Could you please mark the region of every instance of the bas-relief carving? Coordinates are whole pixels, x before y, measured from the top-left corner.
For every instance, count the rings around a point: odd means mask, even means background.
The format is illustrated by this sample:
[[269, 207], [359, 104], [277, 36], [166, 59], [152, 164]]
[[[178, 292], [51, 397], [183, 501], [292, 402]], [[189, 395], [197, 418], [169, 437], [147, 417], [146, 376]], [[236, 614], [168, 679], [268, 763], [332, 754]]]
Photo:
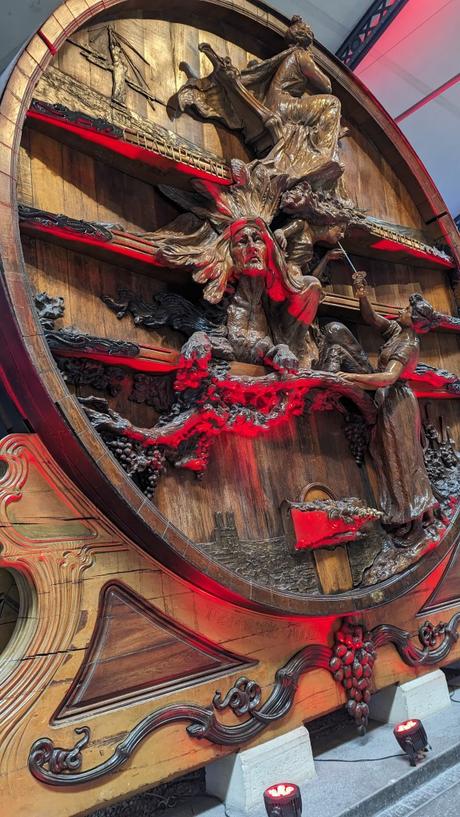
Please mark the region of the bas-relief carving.
[[314, 60], [312, 51], [313, 31], [300, 17], [294, 16], [285, 34], [287, 49], [269, 60], [253, 62], [240, 72], [232, 64], [228, 57], [220, 58], [208, 44], [202, 43], [199, 48], [211, 61], [214, 71], [203, 79], [192, 78], [178, 91], [180, 109], [193, 111], [201, 118], [218, 120], [228, 128], [242, 131], [244, 140], [258, 152], [263, 154], [268, 146], [273, 147], [263, 161], [276, 173], [288, 173], [292, 181], [308, 178], [334, 184], [343, 172], [338, 156], [338, 144], [341, 131], [341, 103], [331, 92], [331, 82]]
[[[313, 59], [311, 29], [296, 16], [286, 32], [287, 49], [274, 57], [238, 71], [227, 57], [221, 59], [208, 44], [199, 46], [213, 64], [213, 73], [201, 79], [191, 75], [176, 95], [179, 109], [237, 131], [257, 157], [248, 163], [230, 159], [231, 185], [208, 179], [190, 179], [189, 190], [163, 185], [161, 191], [185, 212], [161, 230], [139, 235], [157, 265], [185, 271], [202, 287], [202, 299], [194, 304], [178, 293], [159, 293], [149, 305], [127, 290], [102, 298], [121, 320], [129, 312], [135, 324], [150, 329], [167, 325], [187, 335], [175, 377], [168, 378], [169, 406], [156, 397], [157, 383], [137, 382], [129, 399], [144, 400], [161, 412], [157, 423], [150, 428], [137, 428], [99, 397], [80, 399], [87, 416], [119, 462], [149, 498], [166, 467], [187, 468], [201, 475], [207, 467], [212, 439], [224, 431], [259, 433], [304, 410], [336, 409], [344, 414], [344, 431], [357, 464], [362, 466], [367, 447], [378, 474], [378, 510], [368, 509], [374, 524], [368, 539], [380, 543], [372, 564], [367, 561], [363, 571], [351, 570], [366, 584], [397, 572], [413, 562], [442, 535], [452, 511], [445, 505], [440, 515], [421, 449], [419, 406], [406, 380], [417, 375], [418, 333], [457, 319], [440, 315], [419, 295], [411, 295], [411, 310], [402, 310], [397, 322], [378, 315], [368, 301], [363, 280], [356, 282], [362, 317], [385, 337], [376, 371], [348, 328], [335, 322], [321, 330], [316, 319], [330, 262], [342, 257], [341, 241], [349, 224], [355, 228], [367, 220], [348, 202], [342, 181], [340, 101], [331, 93], [331, 82]], [[137, 344], [96, 338], [46, 325], [48, 341], [55, 350], [93, 350], [126, 357], [140, 354]], [[116, 397], [124, 378], [115, 366], [103, 372], [93, 362], [59, 357], [59, 366], [68, 383], [93, 385]], [[85, 56], [112, 70], [114, 111], [126, 106], [126, 53], [117, 74], [114, 56], [125, 45], [109, 26], [104, 64], [90, 47]], [[110, 225], [92, 225], [31, 211], [22, 214], [22, 218], [111, 240]], [[274, 375], [251, 378], [230, 377], [224, 360], [269, 366]], [[335, 540], [325, 532], [317, 541], [328, 544]], [[405, 428], [404, 443], [399, 436], [400, 428]], [[406, 548], [404, 558], [396, 549]]]
[[[38, 780], [50, 786], [63, 787], [89, 783], [116, 771], [126, 764], [142, 742], [150, 735], [166, 725], [179, 722], [188, 722], [187, 731], [190, 737], [225, 746], [238, 746], [254, 738], [275, 722], [287, 716], [292, 707], [300, 678], [310, 671], [320, 669], [329, 670], [336, 682], [342, 685], [347, 694], [347, 710], [354, 719], [361, 734], [365, 733], [368, 721], [370, 692], [374, 664], [381, 646], [393, 644], [403, 662], [410, 666], [433, 666], [447, 656], [457, 641], [460, 613], [455, 613], [448, 622], [434, 625], [428, 620], [419, 629], [420, 648], [413, 642], [409, 633], [391, 625], [381, 624], [368, 631], [355, 619], [344, 620], [335, 634], [333, 647], [314, 643], [303, 648], [276, 672], [273, 687], [266, 700], [262, 702], [262, 688], [258, 682], [242, 675], [223, 697], [218, 690], [207, 707], [180, 702], [154, 710], [132, 728], [107, 759], [92, 767], [83, 769], [83, 749], [88, 745], [91, 734], [89, 727], [79, 727], [75, 732], [82, 735], [71, 749], [56, 747], [54, 741], [47, 737], [37, 739], [31, 747], [29, 755], [29, 770]], [[223, 721], [215, 714], [230, 708], [234, 718], [245, 718], [238, 723]]]
[[[83, 576], [93, 563], [94, 554], [126, 549], [126, 545], [108, 525], [99, 520], [93, 507], [77, 490], [52, 459], [36, 434], [15, 434], [3, 438], [0, 448], [0, 458], [6, 467], [0, 482], [0, 518], [2, 530], [0, 565], [14, 570], [19, 578], [22, 601], [26, 615], [21, 615], [20, 624], [2, 656], [0, 678], [1, 718], [0, 763], [5, 773], [17, 766], [17, 742], [27, 726], [27, 717], [63, 663], [76, 635], [81, 617]], [[34, 656], [34, 660], [21, 660], [27, 655]]]
[[[380, 473], [379, 508], [356, 509], [353, 498], [346, 497], [326, 507], [329, 521], [342, 514], [351, 526], [362, 514], [375, 524], [371, 534], [347, 547], [354, 587], [373, 585], [405, 569], [439, 541], [449, 521], [458, 460], [451, 437], [438, 446], [433, 434], [423, 456], [418, 432], [420, 417], [406, 378], [416, 373], [417, 313], [425, 315], [431, 327], [443, 325], [444, 316], [414, 298], [411, 315], [401, 314], [397, 328], [373, 312], [374, 327], [388, 333], [376, 372], [345, 326], [320, 330], [316, 319], [329, 264], [342, 251], [336, 247], [351, 219], [362, 218], [350, 208], [340, 177], [339, 140], [341, 134], [339, 101], [330, 94], [330, 83], [308, 52], [312, 33], [297, 18], [288, 34], [292, 44], [283, 54], [240, 73], [206, 47], [215, 68], [212, 77], [188, 82], [188, 88], [203, 91], [202, 116], [208, 90], [223, 90], [231, 105], [220, 119], [231, 128], [239, 115], [247, 116], [240, 131], [259, 157], [248, 164], [231, 162], [232, 185], [224, 192], [211, 182], [192, 184], [193, 194], [164, 187], [162, 191], [185, 210], [184, 216], [162, 230], [143, 236], [158, 263], [186, 270], [203, 289], [203, 298], [193, 304], [174, 292], [156, 297], [153, 309], [133, 293], [109, 294], [103, 300], [121, 318], [130, 313], [135, 324], [150, 328], [170, 324], [187, 336], [176, 373], [163, 377], [162, 385], [136, 374], [129, 399], [151, 405], [161, 416], [151, 429], [138, 428], [114, 411], [109, 402], [92, 397], [82, 403], [89, 418], [125, 469], [149, 498], [166, 465], [204, 472], [209, 455], [209, 438], [227, 430], [262, 432], [303, 411], [334, 409], [342, 413], [352, 456], [362, 466], [367, 445]], [[211, 705], [181, 704], [156, 709], [131, 729], [109, 758], [88, 769], [83, 759], [92, 734], [87, 726], [76, 729], [78, 739], [71, 749], [56, 747], [53, 738], [39, 738], [30, 749], [30, 770], [40, 782], [63, 787], [88, 783], [120, 768], [149, 734], [168, 723], [189, 722], [188, 734], [227, 746], [240, 746], [290, 711], [300, 675], [317, 667], [328, 669], [347, 692], [348, 710], [362, 730], [366, 726], [373, 666], [377, 648], [393, 642], [403, 660], [411, 666], [434, 665], [445, 658], [457, 638], [458, 614], [446, 625], [425, 624], [419, 635], [422, 649], [410, 643], [409, 633], [383, 624], [368, 633], [359, 623], [343, 624], [334, 647], [310, 644], [277, 671], [273, 690], [264, 700], [262, 685], [242, 675], [225, 694], [216, 693]], [[243, 563], [251, 543], [239, 541], [235, 526], [216, 524], [215, 541], [202, 545], [219, 562], [224, 542], [228, 562], [258, 582], [265, 566], [263, 582], [291, 593], [319, 593], [318, 580], [311, 558], [288, 561], [285, 538], [259, 545], [259, 565]], [[141, 349], [136, 343], [95, 337], [75, 330], [54, 330], [54, 321], [62, 316], [60, 299], [48, 304], [42, 297], [43, 326], [52, 350], [139, 358]], [[60, 369], [69, 383], [90, 385], [116, 398], [124, 384], [123, 367], [108, 366], [79, 357], [58, 357]], [[108, 29], [108, 50], [113, 78], [112, 103], [125, 117], [127, 74], [125, 53]], [[258, 377], [229, 377], [228, 362], [266, 365], [272, 373]], [[62, 565], [80, 573], [91, 563], [65, 554]], [[394, 443], [400, 418], [409, 431], [402, 451]], [[110, 225], [94, 225], [98, 241], [110, 242]], [[401, 491], [411, 490], [408, 514], [401, 517]], [[222, 722], [216, 713], [227, 709], [244, 723]], [[313, 504], [289, 498], [301, 513], [309, 513]], [[364, 320], [372, 315], [363, 293], [361, 303]], [[74, 220], [70, 228], [84, 235], [85, 223]], [[410, 483], [403, 469], [416, 469], [417, 480]], [[385, 529], [376, 520], [383, 514]], [[60, 563], [55, 578], [62, 580]], [[455, 317], [445, 322], [455, 328]]]
[[376, 372], [373, 368], [363, 349], [347, 327], [337, 322], [328, 324], [324, 331], [320, 362], [321, 367], [329, 371], [340, 371], [342, 378], [374, 392], [377, 409], [376, 425], [371, 436], [370, 452], [375, 464], [379, 485], [379, 495], [384, 524], [393, 528], [398, 536], [415, 522], [433, 522], [433, 511], [437, 505], [426, 470], [421, 443], [421, 423], [418, 403], [406, 381], [418, 363], [419, 345], [417, 333], [425, 329], [424, 317], [419, 315], [420, 301], [412, 298], [408, 307], [401, 311], [397, 321], [390, 321], [374, 312], [367, 297], [365, 285], [361, 277], [355, 286], [359, 297], [362, 319], [380, 333], [384, 342], [380, 349]]
[[116, 707], [139, 700], [148, 695], [160, 695], [228, 674], [245, 669], [257, 662], [231, 652], [208, 640], [168, 616], [161, 610], [144, 600], [120, 583], [111, 582], [103, 588], [99, 604], [96, 628], [82, 665], [69, 690], [54, 717], [55, 721]]
[[150, 90], [150, 84], [143, 76], [142, 68], [152, 75], [151, 67], [143, 55], [112, 25], [91, 31], [88, 46], [71, 38], [66, 41], [80, 50], [81, 55], [89, 62], [111, 73], [112, 81], [112, 89], [111, 100], [112, 104], [126, 108], [127, 87], [146, 97], [153, 110], [156, 99]]

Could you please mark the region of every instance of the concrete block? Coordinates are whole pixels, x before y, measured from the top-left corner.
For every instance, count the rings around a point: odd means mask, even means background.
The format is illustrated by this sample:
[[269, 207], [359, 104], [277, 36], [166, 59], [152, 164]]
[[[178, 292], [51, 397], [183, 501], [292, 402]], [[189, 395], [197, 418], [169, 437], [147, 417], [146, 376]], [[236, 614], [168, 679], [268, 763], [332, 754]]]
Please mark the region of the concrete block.
[[292, 782], [300, 786], [316, 776], [309, 734], [306, 728], [302, 726], [255, 747], [227, 756], [212, 763], [206, 767], [206, 791], [224, 801], [226, 815], [230, 817], [248, 817], [255, 812], [263, 811], [263, 791], [272, 784], [282, 782]]
[[383, 722], [397, 723], [413, 718], [422, 719], [446, 708], [451, 705], [446, 678], [442, 670], [438, 669], [400, 685], [392, 685], [381, 690], [372, 697], [370, 704], [370, 718]]

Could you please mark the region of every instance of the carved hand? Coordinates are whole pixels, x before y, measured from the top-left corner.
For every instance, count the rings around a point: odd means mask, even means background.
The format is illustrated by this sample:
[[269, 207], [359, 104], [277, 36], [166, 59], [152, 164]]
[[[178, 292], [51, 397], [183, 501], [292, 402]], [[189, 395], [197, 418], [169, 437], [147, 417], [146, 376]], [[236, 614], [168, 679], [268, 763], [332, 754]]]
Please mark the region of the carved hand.
[[208, 365], [211, 358], [212, 348], [210, 340], [207, 334], [203, 332], [194, 332], [188, 340], [182, 347], [178, 370], [174, 387], [176, 391], [182, 391], [188, 388], [197, 388], [202, 380], [208, 373]]
[[342, 250], [340, 248], [336, 248], [334, 249], [328, 250], [326, 254], [328, 263], [329, 262], [342, 260], [344, 258], [344, 254]]
[[281, 229], [277, 229], [274, 233], [274, 237], [275, 237], [277, 242], [281, 249], [281, 250], [285, 251], [287, 247], [287, 239], [285, 234], [283, 230]]
[[299, 368], [299, 362], [297, 358], [286, 344], [279, 344], [272, 347], [267, 353], [264, 362], [266, 363], [274, 369], [283, 372], [296, 372]]
[[367, 294], [366, 277], [366, 272], [362, 271], [358, 271], [353, 274], [352, 278], [353, 284], [353, 291], [355, 296], [359, 298], [364, 298]]

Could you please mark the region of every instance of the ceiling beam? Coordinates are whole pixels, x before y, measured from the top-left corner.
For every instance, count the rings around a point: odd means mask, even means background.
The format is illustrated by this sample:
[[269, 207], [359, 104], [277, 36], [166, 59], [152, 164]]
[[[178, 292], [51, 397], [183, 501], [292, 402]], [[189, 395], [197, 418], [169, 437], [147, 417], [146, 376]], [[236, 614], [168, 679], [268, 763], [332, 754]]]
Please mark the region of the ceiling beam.
[[374, 0], [358, 23], [336, 52], [336, 56], [346, 65], [353, 70], [378, 40], [389, 25], [409, 0]]
[[419, 100], [407, 109], [397, 116], [395, 117], [394, 121], [398, 124], [406, 118], [440, 95], [460, 81], [460, 73], [458, 73], [428, 94]]

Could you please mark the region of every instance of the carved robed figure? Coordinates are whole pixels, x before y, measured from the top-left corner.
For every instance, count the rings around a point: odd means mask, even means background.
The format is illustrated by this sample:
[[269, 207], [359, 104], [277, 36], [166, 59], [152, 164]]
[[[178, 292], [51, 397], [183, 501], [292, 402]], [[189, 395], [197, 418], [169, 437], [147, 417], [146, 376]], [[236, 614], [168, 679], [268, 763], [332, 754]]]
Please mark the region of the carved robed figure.
[[231, 64], [229, 58], [220, 58], [207, 43], [201, 44], [199, 49], [208, 56], [214, 67], [213, 73], [203, 78], [191, 77], [178, 92], [178, 99], [181, 110], [193, 113], [201, 118], [219, 121], [229, 128], [242, 131], [245, 141], [260, 154], [266, 153], [267, 145], [272, 148], [265, 160], [266, 164], [278, 173], [288, 173], [291, 182], [307, 177], [312, 181], [333, 184], [344, 171], [338, 156], [338, 144], [341, 131], [341, 103], [331, 92], [331, 82], [315, 61], [312, 50], [314, 36], [310, 27], [299, 16], [294, 16], [285, 36], [289, 48], [266, 61], [251, 63], [240, 72]]
[[427, 319], [420, 310], [420, 296], [416, 296], [407, 307], [401, 310], [397, 320], [389, 320], [376, 313], [368, 299], [363, 276], [354, 290], [359, 297], [362, 319], [380, 333], [384, 342], [380, 349], [376, 370], [371, 364], [362, 347], [348, 328], [339, 322], [330, 323], [325, 327], [319, 365], [326, 370], [337, 372], [346, 380], [366, 390], [375, 391], [377, 418], [371, 437], [370, 450], [376, 470], [379, 490], [379, 503], [384, 513], [383, 523], [404, 533], [410, 529], [410, 523], [418, 520], [433, 521], [433, 510], [438, 504], [433, 494], [425, 466], [421, 441], [421, 422], [418, 402], [406, 380], [414, 373], [418, 362], [420, 345], [417, 333], [423, 332]]

